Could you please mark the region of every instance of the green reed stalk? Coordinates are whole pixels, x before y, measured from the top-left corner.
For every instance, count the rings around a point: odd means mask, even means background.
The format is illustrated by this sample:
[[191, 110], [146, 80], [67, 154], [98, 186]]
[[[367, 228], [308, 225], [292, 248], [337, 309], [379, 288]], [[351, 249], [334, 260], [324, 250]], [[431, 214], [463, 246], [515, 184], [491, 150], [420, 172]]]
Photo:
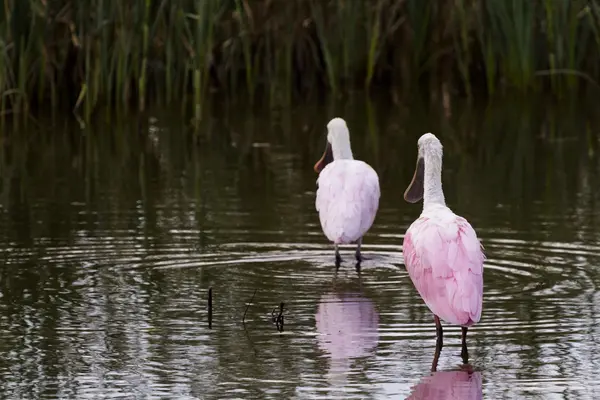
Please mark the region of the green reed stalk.
[[[43, 79], [47, 72], [46, 67], [48, 65], [47, 54], [45, 50], [45, 46], [42, 34], [36, 38], [35, 46], [37, 47], [35, 53], [37, 53], [39, 58], [39, 62], [37, 70], [37, 76], [34, 76], [32, 80], [33, 86], [35, 89], [37, 86], [37, 101], [39, 105], [44, 101], [44, 97], [47, 83], [45, 79]], [[46, 18], [48, 18], [47, 11], [47, 7], [44, 6], [40, 11], [42, 21]], [[43, 22], [40, 22], [42, 26], [41, 28], [42, 32], [44, 29]]]
[[350, 81], [355, 76], [358, 65], [362, 55], [360, 52], [364, 49], [359, 40], [363, 37], [362, 32], [358, 32], [356, 29], [365, 23], [360, 19], [364, 18], [365, 11], [368, 14], [369, 5], [365, 2], [338, 0], [337, 1], [335, 14], [340, 16], [335, 19], [335, 24], [338, 28], [338, 35], [334, 38], [335, 42], [340, 41], [342, 57], [342, 62], [340, 78], [346, 83]]
[[163, 22], [167, 25], [165, 28], [166, 35], [165, 50], [165, 99], [168, 104], [172, 101], [174, 94], [173, 90], [174, 86], [173, 78], [173, 70], [176, 66], [174, 56], [174, 52], [177, 45], [175, 42], [175, 23], [177, 20], [177, 2], [173, 1], [170, 5], [168, 12], [169, 19]]
[[[592, 3], [592, 5], [587, 7], [585, 10], [587, 17], [588, 25], [594, 40], [596, 52], [596, 57], [600, 52], [600, 5]], [[597, 65], [593, 70], [593, 74], [596, 75], [600, 73], [600, 69]]]
[[365, 88], [368, 89], [371, 85], [372, 80], [375, 72], [376, 64], [380, 48], [380, 37], [381, 25], [380, 20], [383, 1], [379, 0], [376, 8], [374, 12], [369, 14], [370, 16], [368, 26], [369, 42], [368, 52], [367, 71], [365, 81]]
[[252, 43], [251, 42], [252, 20], [252, 16], [247, 13], [248, 7], [242, 5], [242, 0], [236, 0], [236, 12], [238, 13], [240, 26], [240, 36], [242, 44], [245, 66], [247, 90], [250, 95], [250, 99], [253, 100], [256, 87], [255, 76], [255, 65], [254, 58], [251, 47]]
[[19, 53], [20, 55], [18, 61], [19, 61], [18, 74], [18, 85], [19, 101], [17, 104], [16, 110], [23, 115], [25, 115], [25, 110], [27, 106], [26, 98], [27, 96], [27, 67], [26, 52], [25, 39], [21, 37], [19, 49]]
[[[458, 0], [440, 3], [417, 0], [380, 0], [368, 2], [341, 0], [285, 0], [285, 4], [268, 0], [142, 0], [122, 1], [88, 0], [75, 2], [71, 0], [4, 0], [0, 8], [0, 113], [26, 115], [36, 106], [53, 109], [70, 104], [87, 119], [103, 107], [125, 113], [130, 105], [144, 111], [152, 102], [193, 101], [197, 118], [213, 83], [230, 99], [244, 91], [252, 98], [263, 88], [274, 105], [283, 99], [290, 104], [294, 95], [305, 97], [321, 86], [334, 94], [344, 89], [381, 87], [410, 95], [408, 88], [438, 87], [436, 79], [443, 72], [444, 85], [463, 87], [469, 97], [475, 92], [474, 79], [485, 80], [490, 97], [509, 86], [525, 92], [549, 89], [554, 94], [560, 96], [590, 88], [580, 80], [600, 82], [600, 0]], [[215, 72], [216, 81], [211, 83], [211, 71]]]
[[194, 17], [195, 23], [195, 34], [192, 42], [195, 44], [194, 53], [193, 78], [195, 115], [196, 120], [201, 119], [202, 109], [202, 102], [207, 84], [206, 79], [209, 66], [207, 63], [207, 57], [212, 47], [212, 42], [213, 16], [210, 12], [213, 4], [213, 0], [209, 0], [202, 2], [198, 2], [196, 6], [196, 13]]
[[138, 82], [139, 110], [142, 111], [145, 109], [146, 94], [148, 59], [149, 24], [150, 0], [145, 0], [143, 4], [143, 16], [142, 39], [142, 57], [141, 72], [140, 77]]
[[[273, 35], [268, 35], [265, 39], [266, 65], [264, 66], [266, 70], [266, 77], [272, 84], [268, 87], [269, 101], [270, 106], [273, 107], [279, 100], [279, 86], [277, 80], [276, 74], [279, 69], [280, 60], [281, 58], [280, 51], [275, 50]], [[272, 28], [270, 26], [266, 27], [267, 32], [270, 32]]]
[[415, 80], [419, 78], [423, 72], [423, 67], [425, 63], [429, 34], [432, 27], [431, 22], [432, 6], [430, 2], [422, 2], [419, 0], [407, 0], [407, 19], [411, 29], [411, 47], [410, 51], [411, 55], [411, 73]]
[[86, 37], [83, 42], [85, 47], [85, 79], [86, 93], [84, 107], [84, 111], [85, 119], [88, 120], [90, 119], [92, 113], [94, 92], [93, 83], [91, 78], [92, 68], [92, 56], [91, 52], [92, 48], [91, 39]]
[[[578, 35], [579, 23], [579, 10], [575, 9], [574, 2], [565, 1], [562, 3], [563, 7], [563, 11], [562, 11], [565, 22], [567, 33], [566, 43], [567, 65], [567, 69], [574, 71], [579, 70], [577, 59], [577, 48], [587, 48], [586, 44], [587, 35]], [[577, 83], [576, 76], [573, 74], [567, 74], [566, 78], [568, 87], [571, 91], [574, 90]], [[582, 30], [584, 34], [587, 31]]]
[[323, 54], [327, 76], [327, 81], [331, 90], [334, 94], [337, 93], [338, 86], [337, 88], [336, 68], [334, 64], [334, 60], [332, 54], [332, 49], [326, 34], [326, 24], [323, 12], [323, 3], [316, 0], [311, 0], [310, 3], [312, 17], [315, 23], [319, 45]]
[[482, 55], [482, 61], [484, 65], [486, 85], [488, 91], [491, 96], [495, 95], [496, 87], [496, 78], [498, 66], [497, 51], [490, 36], [489, 31], [484, 28], [485, 24], [484, 20], [485, 18], [483, 14], [478, 16], [477, 29], [477, 34], [479, 47]]
[[471, 59], [469, 37], [469, 30], [470, 28], [467, 16], [467, 5], [464, 0], [456, 0], [456, 6], [453, 10], [456, 16], [457, 30], [453, 36], [454, 46], [457, 55], [456, 58], [458, 68], [464, 85], [466, 89], [467, 97], [471, 98], [472, 92], [469, 74], [469, 68], [471, 64]]
[[555, 19], [555, 2], [552, 0], [545, 0], [544, 5], [547, 29], [547, 44], [549, 49], [548, 58], [549, 68], [551, 73], [550, 80], [552, 88], [554, 91], [558, 90], [558, 78], [553, 72], [560, 68], [557, 64], [557, 57], [555, 45], [557, 44], [557, 22]]
[[285, 76], [283, 84], [285, 88], [285, 94], [286, 104], [290, 105], [292, 101], [293, 85], [293, 53], [294, 47], [293, 36], [293, 32], [289, 32], [285, 41], [285, 59], [284, 63], [285, 67]]

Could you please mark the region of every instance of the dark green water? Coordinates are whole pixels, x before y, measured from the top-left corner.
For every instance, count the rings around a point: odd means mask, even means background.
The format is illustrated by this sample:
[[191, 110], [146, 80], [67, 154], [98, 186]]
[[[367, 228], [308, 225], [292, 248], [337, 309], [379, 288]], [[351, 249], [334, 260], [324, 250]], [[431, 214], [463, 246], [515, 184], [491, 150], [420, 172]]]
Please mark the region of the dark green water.
[[[240, 106], [221, 106], [194, 131], [177, 113], [160, 112], [108, 124], [97, 123], [82, 132], [74, 123], [55, 121], [32, 126], [2, 139], [0, 205], [0, 396], [9, 399], [138, 399], [331, 398], [382, 399], [386, 398], [461, 399], [593, 399], [600, 389], [600, 219], [598, 119], [581, 106], [542, 106], [534, 100], [503, 102], [484, 110], [458, 107], [448, 120], [439, 112], [355, 101], [344, 105], [311, 105], [284, 112], [251, 113]], [[447, 326], [437, 374], [429, 375], [435, 347], [434, 321], [405, 273], [401, 250], [403, 234], [421, 209], [401, 199], [415, 166], [417, 137], [428, 130], [438, 135], [445, 147], [444, 187], [449, 206], [472, 222], [487, 250], [483, 320], [470, 331], [470, 366], [461, 368], [459, 328]], [[360, 277], [353, 268], [351, 248], [344, 248], [345, 264], [335, 273], [333, 252], [320, 229], [314, 205], [316, 175], [311, 169], [323, 149], [325, 124], [335, 115], [348, 119], [355, 156], [369, 162], [380, 174], [382, 196], [378, 217], [363, 246], [365, 260]], [[286, 305], [283, 333], [277, 331], [270, 314], [282, 301]], [[213, 327], [207, 325], [207, 288], [214, 288]], [[469, 392], [466, 396], [443, 394], [454, 386]], [[243, 328], [241, 318], [255, 291]]]

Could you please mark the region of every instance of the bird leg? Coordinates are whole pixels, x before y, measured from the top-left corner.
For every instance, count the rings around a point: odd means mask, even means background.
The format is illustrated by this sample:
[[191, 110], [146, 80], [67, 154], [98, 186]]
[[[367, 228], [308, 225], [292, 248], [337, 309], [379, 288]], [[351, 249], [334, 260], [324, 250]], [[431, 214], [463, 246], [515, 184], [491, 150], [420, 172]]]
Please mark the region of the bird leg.
[[335, 252], [336, 268], [339, 268], [342, 261], [339, 251], [338, 245], [336, 243], [335, 245]]
[[436, 324], [436, 333], [437, 335], [436, 346], [439, 346], [440, 351], [443, 346], [443, 331], [440, 319], [437, 315], [434, 315], [434, 320]]
[[441, 351], [441, 347], [439, 342], [436, 342], [436, 345], [434, 357], [433, 362], [432, 360], [431, 372], [435, 372], [437, 369], [439, 358]]
[[468, 364], [468, 351], [467, 346], [466, 339], [468, 328], [466, 327], [462, 327], [462, 347], [461, 356], [463, 360], [463, 364]]
[[355, 255], [357, 261], [360, 265], [361, 260], [362, 262], [361, 249], [362, 241], [362, 237], [358, 239], [357, 243], [357, 247]]

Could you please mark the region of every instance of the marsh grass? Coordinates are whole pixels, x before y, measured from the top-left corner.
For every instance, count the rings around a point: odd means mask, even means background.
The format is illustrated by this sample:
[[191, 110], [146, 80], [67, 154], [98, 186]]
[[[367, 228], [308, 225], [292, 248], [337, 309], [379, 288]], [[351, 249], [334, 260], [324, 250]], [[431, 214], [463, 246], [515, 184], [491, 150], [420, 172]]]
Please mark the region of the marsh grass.
[[439, 2], [416, 0], [133, 0], [129, 1], [103, 0], [4, 0], [0, 13], [0, 118], [15, 114], [26, 115], [37, 109], [70, 110], [85, 120], [101, 109], [109, 113], [145, 109], [148, 103], [193, 103], [195, 117], [201, 118], [203, 105], [211, 92], [219, 92], [232, 99], [241, 92], [253, 99], [265, 99], [273, 106], [288, 104], [296, 97], [306, 98], [325, 91], [343, 93], [356, 89], [384, 88], [398, 95], [417, 89], [432, 93], [449, 91], [470, 97], [478, 94], [493, 95], [499, 91], [514, 90], [525, 92], [548, 90], [560, 97], [592, 86], [597, 91], [600, 78], [600, 0], [454, 0]]

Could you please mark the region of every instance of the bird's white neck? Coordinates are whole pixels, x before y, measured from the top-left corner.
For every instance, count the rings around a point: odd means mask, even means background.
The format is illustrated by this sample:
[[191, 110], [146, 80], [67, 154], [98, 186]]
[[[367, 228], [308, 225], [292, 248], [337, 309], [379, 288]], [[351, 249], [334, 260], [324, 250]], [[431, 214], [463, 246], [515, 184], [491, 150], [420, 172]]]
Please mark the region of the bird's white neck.
[[334, 160], [348, 159], [351, 160], [353, 159], [353, 156], [349, 140], [341, 140], [336, 142], [332, 143], [332, 151]]
[[333, 154], [333, 160], [353, 160], [352, 153], [352, 149], [350, 146], [350, 133], [346, 130], [343, 130], [335, 132], [331, 135], [331, 151]]
[[442, 158], [441, 154], [434, 154], [428, 153], [424, 154], [424, 166], [425, 170], [424, 177], [423, 208], [425, 209], [430, 206], [439, 205], [444, 206], [446, 205], [442, 187], [441, 173], [442, 171]]

